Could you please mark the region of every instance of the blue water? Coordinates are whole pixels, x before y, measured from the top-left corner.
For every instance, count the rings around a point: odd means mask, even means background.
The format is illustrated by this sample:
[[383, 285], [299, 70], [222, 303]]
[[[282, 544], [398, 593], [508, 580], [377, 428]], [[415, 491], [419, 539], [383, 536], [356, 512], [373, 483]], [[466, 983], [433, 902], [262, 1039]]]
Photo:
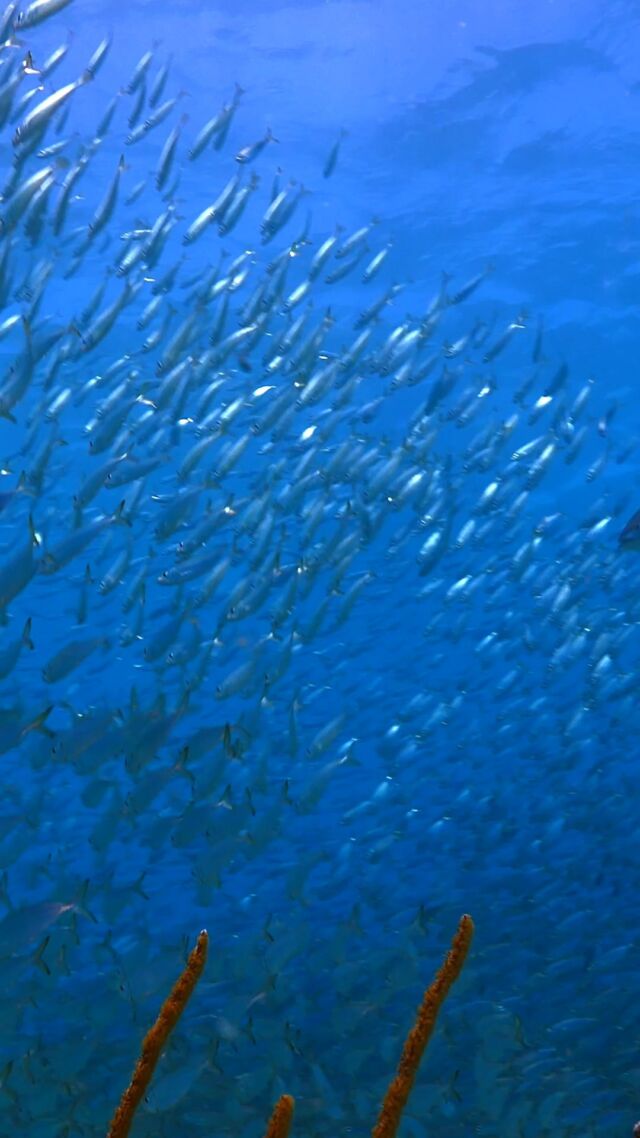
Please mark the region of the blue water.
[[[640, 18], [632, 4], [512, 5], [388, 3], [115, 4], [75, 0], [54, 16], [6, 35], [0, 54], [2, 181], [0, 252], [0, 672], [0, 977], [0, 1135], [104, 1135], [146, 1032], [202, 927], [212, 940], [205, 974], [160, 1063], [133, 1134], [259, 1136], [280, 1093], [295, 1096], [294, 1135], [368, 1133], [420, 1001], [464, 911], [477, 925], [471, 956], [443, 1011], [400, 1127], [402, 1136], [533, 1138], [629, 1134], [640, 1111], [636, 997], [640, 975], [635, 787], [640, 555], [618, 538], [640, 504], [636, 384], [637, 196]], [[248, 196], [236, 225], [223, 207], [195, 241], [183, 236], [235, 175], [227, 212]], [[83, 76], [40, 132], [29, 118], [35, 106]], [[196, 160], [188, 158], [199, 130], [226, 107], [226, 117]], [[293, 215], [271, 234], [264, 214], [282, 191]], [[125, 139], [172, 98], [166, 119], [129, 144]], [[50, 164], [41, 194], [19, 205], [26, 181]], [[90, 81], [84, 69], [106, 35], [111, 49]], [[155, 179], [172, 130], [176, 149], [160, 190]], [[37, 72], [61, 44], [69, 51], [44, 79]], [[150, 51], [142, 87], [126, 91], [145, 52]], [[66, 179], [77, 173], [64, 217], [58, 215]], [[366, 266], [385, 248], [384, 264], [367, 281]], [[98, 125], [115, 97], [113, 120], [98, 138]], [[273, 133], [248, 164], [235, 159]], [[321, 270], [313, 257], [333, 237]]]

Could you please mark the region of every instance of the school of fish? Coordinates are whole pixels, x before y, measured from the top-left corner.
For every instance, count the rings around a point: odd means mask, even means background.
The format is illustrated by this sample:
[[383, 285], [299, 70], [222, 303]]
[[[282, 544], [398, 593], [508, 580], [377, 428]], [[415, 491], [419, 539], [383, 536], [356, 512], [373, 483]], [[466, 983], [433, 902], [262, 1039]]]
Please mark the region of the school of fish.
[[[83, 59], [65, 33], [71, 0], [11, 1], [0, 19], [0, 125], [4, 141], [0, 194], [0, 684], [0, 902], [0, 1135], [95, 1138], [104, 1133], [143, 1036], [199, 927], [210, 929], [208, 971], [158, 1070], [135, 1134], [258, 1136], [279, 1093], [296, 1095], [296, 1132], [311, 1136], [371, 1127], [420, 996], [462, 911], [474, 914], [476, 943], [408, 1107], [403, 1133], [514, 1138], [628, 1134], [640, 1110], [638, 980], [633, 744], [639, 656], [637, 566], [640, 520], [624, 471], [636, 448], [619, 397], [577, 372], [544, 329], [544, 315], [495, 303], [489, 262], [464, 276], [434, 264], [429, 294], [399, 276], [384, 217], [318, 231], [313, 197], [338, 182], [351, 142], [345, 129], [317, 163], [317, 185], [301, 185], [279, 124], [261, 133], [243, 116], [243, 88], [220, 93], [219, 104], [184, 114], [166, 53], [154, 47], [125, 75], [108, 35]], [[92, 94], [96, 76], [113, 91], [106, 105]]]

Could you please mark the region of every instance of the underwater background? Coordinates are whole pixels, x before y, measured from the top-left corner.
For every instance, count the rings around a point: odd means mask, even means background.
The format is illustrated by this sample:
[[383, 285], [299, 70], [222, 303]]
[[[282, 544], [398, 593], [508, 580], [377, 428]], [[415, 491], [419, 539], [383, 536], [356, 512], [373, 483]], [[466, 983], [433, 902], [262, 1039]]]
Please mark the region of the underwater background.
[[280, 1093], [295, 1095], [297, 1135], [368, 1133], [421, 997], [464, 911], [477, 925], [471, 956], [444, 1010], [402, 1123], [401, 1134], [514, 1138], [629, 1135], [640, 1112], [637, 786], [640, 530], [638, 359], [640, 12], [632, 3], [327, 2], [220, 4], [40, 0], [8, 6], [0, 20], [0, 357], [0, 759], [0, 1136], [103, 1136], [144, 1036], [201, 928], [211, 936], [207, 970], [164, 1055], [133, 1129], [137, 1136], [260, 1135]]

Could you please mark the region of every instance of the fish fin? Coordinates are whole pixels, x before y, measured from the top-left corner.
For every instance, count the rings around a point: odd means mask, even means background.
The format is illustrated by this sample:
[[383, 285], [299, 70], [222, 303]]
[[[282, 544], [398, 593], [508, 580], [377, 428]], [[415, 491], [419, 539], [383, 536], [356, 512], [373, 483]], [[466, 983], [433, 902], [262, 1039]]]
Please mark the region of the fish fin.
[[50, 705], [33, 720], [23, 728], [20, 734], [23, 737], [33, 731], [40, 731], [51, 738], [55, 737], [55, 733], [46, 726], [46, 720], [53, 709], [54, 705]]
[[149, 896], [144, 890], [142, 886], [143, 882], [145, 876], [147, 871], [143, 870], [131, 887], [133, 891], [134, 891], [145, 900], [149, 900]]
[[175, 765], [173, 769], [176, 773], [180, 773], [188, 778], [192, 784], [192, 788], [195, 787], [195, 781], [192, 772], [188, 770], [187, 765], [189, 757], [189, 746], [185, 745], [181, 750]]
[[99, 923], [97, 917], [87, 908], [86, 901], [90, 883], [89, 879], [85, 879], [77, 897], [74, 901], [74, 907], [76, 912], [95, 923]]
[[123, 499], [119, 504], [115, 512], [111, 516], [111, 520], [116, 524], [123, 524], [131, 528], [132, 523], [130, 519], [126, 516], [124, 512], [126, 505], [126, 499]]
[[31, 633], [32, 619], [30, 616], [26, 621], [22, 633], [22, 643], [31, 650], [34, 650], [34, 644], [31, 638]]
[[0, 899], [6, 906], [9, 911], [13, 911], [14, 907], [8, 894], [8, 874], [6, 868], [0, 877]]
[[51, 975], [51, 971], [48, 965], [44, 959], [44, 953], [50, 941], [50, 936], [46, 935], [43, 940], [37, 948], [30, 961], [48, 976]]
[[26, 471], [22, 470], [20, 474], [16, 488], [16, 492], [24, 493], [31, 497], [35, 497], [35, 493], [28, 485], [28, 477]]
[[[35, 527], [32, 514], [29, 514], [28, 522], [29, 530], [30, 535], [34, 546], [41, 546], [41, 539], [36, 530]], [[53, 558], [50, 559], [54, 560]]]
[[350, 754], [346, 754], [341, 761], [341, 764], [352, 767], [362, 767], [362, 762]]

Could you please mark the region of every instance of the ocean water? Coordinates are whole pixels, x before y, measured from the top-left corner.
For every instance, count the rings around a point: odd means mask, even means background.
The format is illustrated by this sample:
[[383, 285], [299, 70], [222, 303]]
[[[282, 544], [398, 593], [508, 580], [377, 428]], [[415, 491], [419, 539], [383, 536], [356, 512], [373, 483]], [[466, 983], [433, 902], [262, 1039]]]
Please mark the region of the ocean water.
[[640, 1112], [637, 993], [640, 977], [636, 803], [640, 620], [638, 531], [640, 407], [637, 397], [639, 12], [631, 3], [326, 2], [168, 3], [39, 0], [5, 10], [0, 53], [0, 481], [0, 985], [0, 1136], [104, 1136], [147, 1031], [202, 927], [211, 937], [206, 971], [162, 1058], [131, 1132], [137, 1136], [261, 1136], [279, 1094], [295, 1096], [294, 1136], [370, 1133], [420, 1000], [466, 911], [477, 927], [469, 959], [444, 1007], [400, 1127], [402, 1137], [560, 1138], [629, 1135]]

